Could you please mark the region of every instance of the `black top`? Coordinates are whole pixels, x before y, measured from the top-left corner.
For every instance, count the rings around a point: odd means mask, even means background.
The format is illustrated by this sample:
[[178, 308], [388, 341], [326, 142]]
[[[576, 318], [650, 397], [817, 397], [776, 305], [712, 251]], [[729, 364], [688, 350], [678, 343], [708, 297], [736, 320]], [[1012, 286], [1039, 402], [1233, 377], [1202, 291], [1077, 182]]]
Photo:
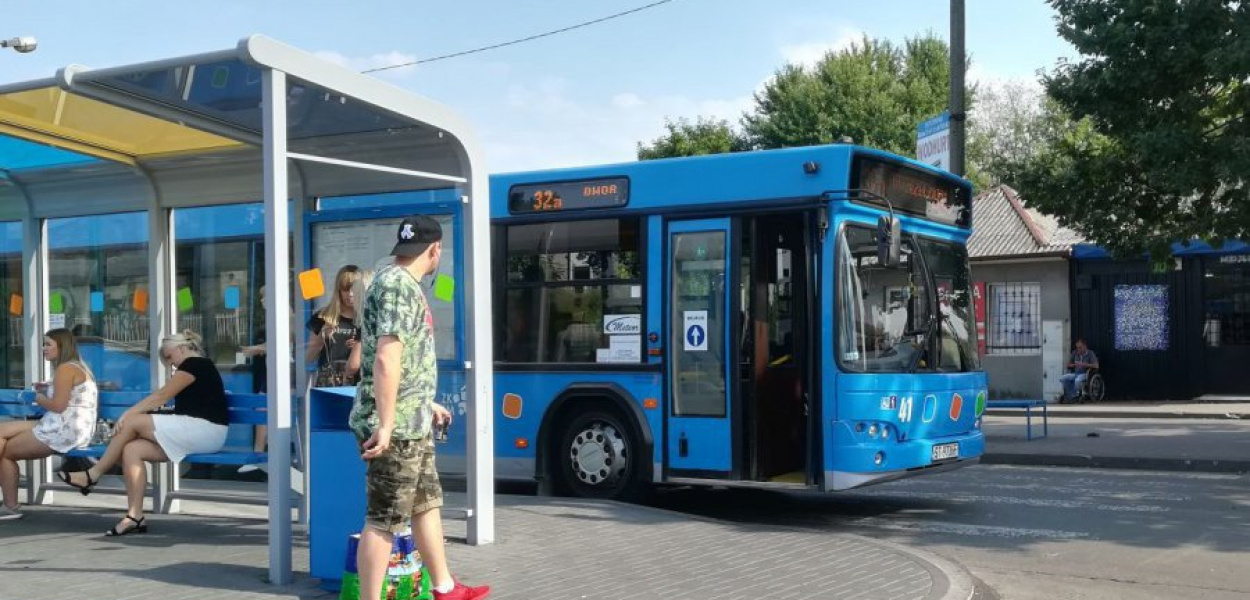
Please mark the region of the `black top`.
[[359, 339], [359, 329], [352, 319], [340, 316], [335, 326], [323, 335], [323, 331], [326, 321], [319, 315], [314, 315], [307, 324], [308, 329], [312, 335], [322, 336], [325, 343], [319, 359], [322, 365], [332, 364], [338, 361], [347, 361], [350, 355], [350, 349], [347, 345], [348, 339]]
[[[263, 355], [258, 356], [252, 356], [250, 359], [250, 369], [252, 377], [252, 392], [255, 394], [262, 394], [267, 393], [267, 357]], [[266, 334], [265, 324], [258, 327], [255, 344], [265, 344]]]
[[204, 419], [216, 424], [228, 425], [228, 411], [223, 382], [212, 360], [202, 357], [189, 357], [178, 366], [178, 370], [194, 377], [194, 382], [175, 396], [174, 414]]

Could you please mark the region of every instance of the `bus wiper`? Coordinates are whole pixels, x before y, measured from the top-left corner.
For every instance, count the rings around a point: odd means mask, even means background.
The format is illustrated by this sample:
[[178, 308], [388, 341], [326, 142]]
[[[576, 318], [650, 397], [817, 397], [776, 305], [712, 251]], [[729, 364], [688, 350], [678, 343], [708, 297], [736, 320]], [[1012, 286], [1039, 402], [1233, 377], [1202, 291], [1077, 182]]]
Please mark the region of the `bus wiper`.
[[936, 328], [940, 322], [937, 315], [933, 314], [929, 318], [927, 326], [923, 332], [916, 332], [920, 337], [919, 349], [912, 357], [907, 373], [914, 373], [918, 368], [921, 357], [927, 352], [929, 342], [933, 337]]

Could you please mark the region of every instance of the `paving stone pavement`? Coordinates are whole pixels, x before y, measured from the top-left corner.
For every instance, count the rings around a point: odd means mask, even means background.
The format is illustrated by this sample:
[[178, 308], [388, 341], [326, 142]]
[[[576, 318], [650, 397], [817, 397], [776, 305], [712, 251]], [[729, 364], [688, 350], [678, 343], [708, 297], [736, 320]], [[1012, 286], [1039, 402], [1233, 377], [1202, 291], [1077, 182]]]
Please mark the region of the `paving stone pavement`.
[[[564, 499], [498, 496], [497, 543], [475, 548], [452, 541], [448, 549], [453, 568], [467, 583], [491, 583], [494, 599], [678, 599], [807, 598], [928, 600], [942, 598], [966, 599], [971, 589], [962, 571], [936, 558], [861, 537], [764, 526], [746, 526], [699, 519], [642, 506]], [[59, 494], [59, 505], [27, 507], [25, 519], [0, 523], [0, 600], [167, 599], [204, 599], [336, 598], [307, 576], [308, 554], [306, 537], [298, 536], [293, 549], [296, 583], [278, 589], [266, 583], [267, 532], [264, 520], [255, 518], [255, 506], [244, 512], [228, 505], [204, 503], [186, 508], [199, 514], [151, 515], [149, 534], [110, 539], [98, 534], [116, 522], [120, 498], [86, 501]], [[448, 537], [464, 536], [464, 522], [448, 521]], [[456, 494], [450, 494], [449, 504], [456, 505]]]

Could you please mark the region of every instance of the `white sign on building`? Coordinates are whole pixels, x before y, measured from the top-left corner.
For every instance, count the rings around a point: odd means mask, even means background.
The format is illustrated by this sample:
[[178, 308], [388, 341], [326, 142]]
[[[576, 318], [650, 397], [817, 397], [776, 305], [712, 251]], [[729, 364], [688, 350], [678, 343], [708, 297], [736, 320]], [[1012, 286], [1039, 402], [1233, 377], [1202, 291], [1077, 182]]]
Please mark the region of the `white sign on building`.
[[950, 167], [949, 135], [950, 123], [950, 115], [948, 110], [921, 123], [917, 126], [917, 148], [916, 153], [918, 161], [949, 171]]

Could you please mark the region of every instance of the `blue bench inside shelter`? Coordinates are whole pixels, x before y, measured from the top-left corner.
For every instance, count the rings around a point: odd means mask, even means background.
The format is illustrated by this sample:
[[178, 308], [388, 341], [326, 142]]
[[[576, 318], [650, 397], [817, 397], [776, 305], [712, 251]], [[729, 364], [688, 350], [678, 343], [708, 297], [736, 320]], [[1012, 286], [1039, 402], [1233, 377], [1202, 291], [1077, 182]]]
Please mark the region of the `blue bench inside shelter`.
[[[217, 464], [226, 465], [265, 464], [268, 459], [267, 453], [254, 451], [254, 426], [267, 424], [267, 397], [262, 394], [227, 393], [228, 415], [230, 429], [225, 446], [219, 452], [187, 455], [182, 462], [193, 464]], [[0, 390], [0, 418], [33, 420], [41, 417], [45, 410], [33, 404], [34, 393], [27, 390]], [[147, 392], [125, 391], [100, 392], [97, 418], [115, 422], [127, 411], [146, 396]], [[48, 461], [27, 461], [27, 476], [28, 502], [40, 502], [42, 484], [48, 476], [35, 467], [49, 467]], [[177, 485], [163, 492], [161, 482], [152, 481], [153, 506], [159, 511], [167, 511], [177, 491]], [[107, 448], [107, 444], [97, 444], [68, 451], [64, 456], [71, 457], [100, 458]], [[171, 468], [170, 477], [175, 476]]]

